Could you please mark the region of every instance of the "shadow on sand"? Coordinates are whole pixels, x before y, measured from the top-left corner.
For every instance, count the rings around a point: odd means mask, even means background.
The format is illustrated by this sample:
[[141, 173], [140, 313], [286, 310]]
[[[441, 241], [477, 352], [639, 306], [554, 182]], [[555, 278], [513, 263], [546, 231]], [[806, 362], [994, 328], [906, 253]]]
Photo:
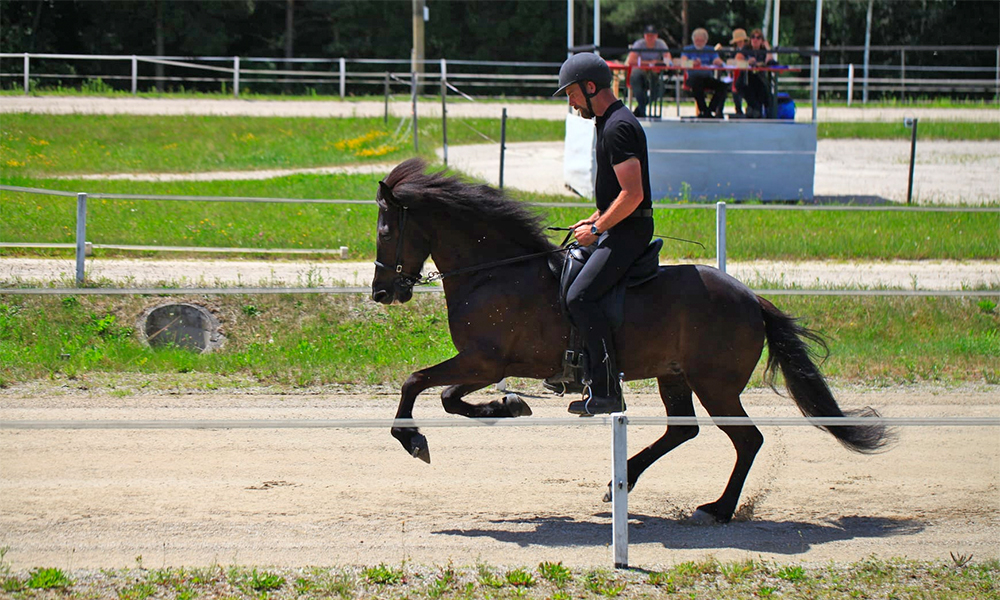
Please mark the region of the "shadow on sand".
[[[844, 540], [912, 535], [923, 531], [924, 525], [917, 520], [854, 516], [821, 523], [758, 520], [714, 526], [695, 525], [686, 521], [632, 513], [629, 520], [629, 544], [655, 543], [669, 549], [740, 549], [748, 551], [792, 555], [804, 553], [814, 546]], [[488, 537], [500, 542], [514, 543], [520, 546], [539, 545], [556, 547], [607, 545], [611, 538], [610, 512], [594, 514], [601, 522], [576, 520], [568, 517], [548, 517], [496, 520], [497, 529], [458, 529], [440, 530], [433, 533], [468, 537]], [[534, 528], [526, 531], [526, 525]]]

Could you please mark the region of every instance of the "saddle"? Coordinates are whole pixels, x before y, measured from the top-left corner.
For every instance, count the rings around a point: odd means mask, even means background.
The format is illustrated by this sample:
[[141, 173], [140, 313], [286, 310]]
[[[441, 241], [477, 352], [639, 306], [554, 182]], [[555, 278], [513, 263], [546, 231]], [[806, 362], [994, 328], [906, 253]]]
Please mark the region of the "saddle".
[[[550, 267], [559, 279], [559, 303], [562, 313], [571, 325], [571, 329], [568, 347], [563, 354], [563, 367], [561, 372], [546, 379], [543, 384], [546, 388], [559, 394], [583, 392], [584, 374], [583, 340], [569, 312], [566, 299], [569, 289], [596, 248], [596, 244], [585, 247], [575, 247], [565, 253], [565, 257], [561, 265], [550, 263]], [[618, 330], [624, 322], [624, 303], [627, 289], [646, 283], [657, 277], [659, 272], [659, 263], [658, 256], [663, 244], [663, 240], [655, 237], [644, 251], [633, 263], [619, 282], [599, 300], [599, 305], [614, 331]]]

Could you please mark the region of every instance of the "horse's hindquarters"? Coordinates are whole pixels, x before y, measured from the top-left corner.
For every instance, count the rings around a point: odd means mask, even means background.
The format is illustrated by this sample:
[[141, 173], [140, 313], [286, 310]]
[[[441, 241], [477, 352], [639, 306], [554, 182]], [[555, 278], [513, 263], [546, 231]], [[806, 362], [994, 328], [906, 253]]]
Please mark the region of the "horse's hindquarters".
[[661, 267], [658, 279], [628, 291], [625, 302], [625, 322], [615, 335], [621, 368], [628, 380], [694, 373], [712, 373], [717, 377], [725, 377], [745, 385], [760, 357], [764, 342], [764, 327], [760, 306], [754, 293], [736, 280], [713, 268], [693, 265]]

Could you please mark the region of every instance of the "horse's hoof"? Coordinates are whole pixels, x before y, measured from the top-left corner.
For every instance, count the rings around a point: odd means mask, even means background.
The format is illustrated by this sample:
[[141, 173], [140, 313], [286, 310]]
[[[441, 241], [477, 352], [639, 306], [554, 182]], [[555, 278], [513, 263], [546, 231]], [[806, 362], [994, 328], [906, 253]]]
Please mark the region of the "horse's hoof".
[[712, 526], [719, 525], [720, 521], [713, 515], [699, 508], [687, 519], [687, 523], [691, 525], [704, 526]]
[[531, 416], [533, 413], [529, 406], [520, 396], [515, 393], [507, 393], [503, 398], [502, 402], [509, 412], [511, 417]]
[[426, 463], [430, 464], [430, 453], [426, 437], [418, 432], [416, 429], [402, 428], [392, 428], [392, 434], [401, 444], [406, 451], [414, 458], [418, 458]]
[[427, 442], [426, 437], [418, 433], [410, 441], [410, 452], [412, 457], [417, 458], [430, 465], [431, 460], [428, 443]]
[[[607, 490], [605, 494], [602, 498], [602, 502], [608, 503], [612, 502], [612, 489], [610, 481]], [[628, 488], [628, 492], [631, 493], [633, 486], [629, 484]]]

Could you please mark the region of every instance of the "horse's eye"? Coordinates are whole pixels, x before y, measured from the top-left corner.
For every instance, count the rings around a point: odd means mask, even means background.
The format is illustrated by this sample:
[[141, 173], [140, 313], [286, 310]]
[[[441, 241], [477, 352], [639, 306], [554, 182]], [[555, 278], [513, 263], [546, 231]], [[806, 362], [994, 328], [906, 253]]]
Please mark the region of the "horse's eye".
[[378, 235], [380, 239], [387, 240], [391, 238], [391, 235], [388, 226], [382, 226], [384, 227], [379, 227], [378, 231]]

